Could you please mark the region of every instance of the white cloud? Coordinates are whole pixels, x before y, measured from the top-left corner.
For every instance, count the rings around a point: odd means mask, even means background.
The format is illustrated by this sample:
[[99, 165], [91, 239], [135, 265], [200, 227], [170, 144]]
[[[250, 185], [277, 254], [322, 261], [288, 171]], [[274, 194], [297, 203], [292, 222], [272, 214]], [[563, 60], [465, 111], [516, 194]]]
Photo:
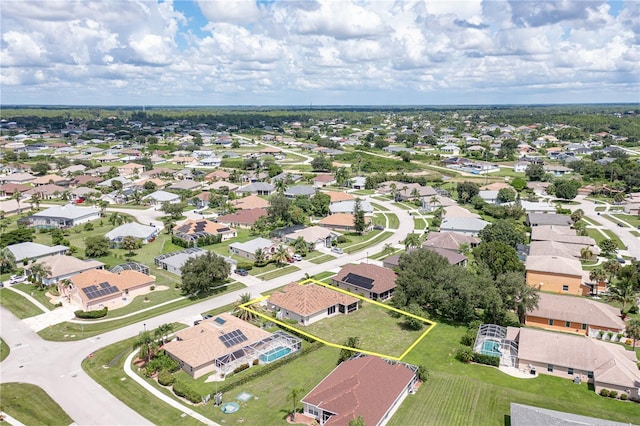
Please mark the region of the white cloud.
[[261, 14], [258, 6], [255, 0], [234, 0], [222, 1], [200, 0], [197, 3], [204, 16], [211, 22], [226, 22], [240, 24], [248, 24], [257, 21]]

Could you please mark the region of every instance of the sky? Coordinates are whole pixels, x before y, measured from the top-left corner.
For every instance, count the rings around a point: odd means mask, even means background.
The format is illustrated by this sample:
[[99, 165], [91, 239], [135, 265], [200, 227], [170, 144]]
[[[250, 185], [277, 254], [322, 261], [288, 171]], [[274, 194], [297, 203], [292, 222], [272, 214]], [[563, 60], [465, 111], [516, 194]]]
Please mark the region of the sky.
[[640, 1], [409, 0], [401, 1], [373, 0], [236, 0], [160, 1], [144, 0], [64, 1], [0, 0], [0, 104], [38, 105], [422, 105], [640, 102]]

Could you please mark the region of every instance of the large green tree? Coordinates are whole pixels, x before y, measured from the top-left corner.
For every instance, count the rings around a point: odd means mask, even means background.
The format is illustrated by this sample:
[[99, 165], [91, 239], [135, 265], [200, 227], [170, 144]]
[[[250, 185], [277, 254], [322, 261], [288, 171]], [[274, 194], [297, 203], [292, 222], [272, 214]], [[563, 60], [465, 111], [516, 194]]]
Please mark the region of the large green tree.
[[524, 275], [520, 272], [515, 272], [511, 271], [498, 275], [495, 280], [496, 286], [506, 309], [514, 311], [518, 316], [520, 323], [524, 324], [526, 313], [531, 311], [538, 307], [539, 295], [538, 290], [532, 287], [527, 284]]
[[468, 203], [472, 199], [479, 194], [479, 185], [473, 182], [465, 182], [467, 181], [458, 183], [456, 188], [458, 195], [458, 200], [462, 203]]
[[269, 199], [269, 207], [267, 208], [268, 216], [270, 223], [275, 224], [288, 224], [290, 218], [291, 200], [286, 197], [283, 193], [275, 192]]
[[209, 251], [205, 254], [188, 260], [183, 266], [181, 270], [182, 276], [182, 290], [183, 294], [195, 294], [201, 292], [206, 292], [210, 290], [220, 288], [224, 283], [230, 272], [230, 265], [221, 257]]
[[329, 207], [331, 198], [328, 194], [322, 192], [318, 192], [311, 197], [311, 202], [313, 209], [313, 214], [318, 217], [324, 217], [328, 215], [329, 211]]
[[366, 223], [364, 211], [362, 207], [360, 198], [356, 198], [354, 205], [353, 216], [354, 224], [354, 228], [356, 233], [361, 235], [366, 228]]
[[499, 241], [515, 248], [517, 244], [524, 244], [526, 240], [526, 234], [515, 221], [507, 219], [500, 219], [488, 225], [479, 232], [479, 236], [483, 242], [488, 243], [488, 242]]
[[109, 253], [110, 243], [109, 239], [104, 236], [98, 235], [85, 238], [85, 253], [87, 257], [92, 258], [100, 257], [105, 256]]
[[545, 172], [542, 164], [530, 164], [525, 171], [526, 178], [530, 181], [543, 181], [545, 177]]
[[512, 247], [500, 241], [491, 241], [489, 242], [484, 242], [477, 246], [473, 251], [473, 256], [476, 263], [481, 267], [489, 271], [495, 279], [498, 275], [513, 271], [524, 275], [524, 266], [518, 257], [516, 250]]

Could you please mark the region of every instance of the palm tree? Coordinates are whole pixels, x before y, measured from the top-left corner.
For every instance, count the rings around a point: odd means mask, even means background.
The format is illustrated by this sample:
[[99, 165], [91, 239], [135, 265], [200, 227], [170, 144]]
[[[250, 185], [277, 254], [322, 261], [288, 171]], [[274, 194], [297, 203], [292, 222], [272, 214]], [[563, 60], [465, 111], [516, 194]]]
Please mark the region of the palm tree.
[[635, 318], [630, 320], [626, 327], [626, 332], [627, 336], [633, 339], [633, 344], [632, 348], [636, 348], [636, 342], [640, 337], [640, 319], [635, 319]]
[[609, 277], [608, 282], [611, 283], [614, 275], [618, 274], [617, 273], [620, 269], [620, 263], [615, 259], [610, 259], [604, 263], [603, 266], [604, 270], [609, 274]]
[[282, 194], [283, 193], [286, 191], [287, 187], [287, 183], [285, 179], [277, 179], [275, 182], [275, 187], [277, 192]]
[[12, 195], [12, 199], [14, 199], [17, 203], [18, 210], [18, 214], [22, 213], [21, 212], [20, 204], [21, 194], [19, 191], [15, 190]]
[[406, 249], [411, 248], [416, 248], [420, 246], [421, 240], [420, 242], [420, 237], [418, 234], [414, 233], [409, 233], [405, 239], [404, 241], [405, 247]]
[[397, 201], [398, 193], [397, 189], [397, 185], [395, 183], [391, 183], [390, 186], [390, 190], [393, 200], [393, 201]]
[[525, 319], [526, 313], [532, 311], [538, 307], [539, 295], [538, 290], [528, 284], [524, 284], [524, 285], [520, 287], [518, 294], [515, 295], [514, 300], [517, 315], [521, 324], [525, 324]]
[[29, 201], [31, 204], [33, 210], [33, 205], [35, 205], [35, 208], [38, 209], [40, 204], [41, 197], [39, 193], [34, 193], [31, 197]]
[[174, 331], [174, 325], [171, 323], [166, 323], [157, 327], [154, 332], [156, 339], [160, 339], [162, 344], [166, 343], [165, 342], [166, 337]]
[[393, 250], [393, 247], [391, 243], [385, 243], [383, 247], [383, 253], [386, 253]]
[[291, 419], [293, 420], [295, 419], [295, 415], [297, 411], [297, 403], [299, 399], [299, 398], [304, 391], [303, 389], [294, 387], [290, 389], [288, 394], [287, 396], [287, 400], [291, 400], [293, 403], [293, 410], [291, 414]]
[[405, 198], [406, 198], [406, 193], [408, 189], [408, 186], [404, 185], [402, 188], [402, 191]]
[[100, 207], [101, 211], [101, 215], [105, 216], [104, 215], [107, 207], [109, 203], [107, 201], [103, 200], [98, 200], [96, 204]]
[[300, 254], [303, 255], [307, 254], [308, 250], [308, 246], [306, 242], [303, 237], [300, 236], [291, 244], [295, 251]]
[[51, 275], [52, 271], [50, 266], [40, 262], [32, 264], [29, 268], [30, 274], [34, 277], [40, 288], [44, 287], [43, 280]]
[[420, 198], [420, 193], [418, 189], [417, 188], [413, 188], [413, 190], [411, 192], [411, 196], [414, 200]]
[[4, 273], [12, 271], [15, 267], [16, 261], [14, 254], [8, 249], [5, 248], [0, 250], [0, 273]]
[[133, 349], [141, 348], [138, 354], [138, 358], [143, 359], [149, 362], [151, 357], [154, 350], [154, 342], [150, 332], [148, 330], [144, 330], [143, 332], [139, 334], [137, 339], [133, 343]]
[[593, 256], [593, 252], [589, 246], [586, 246], [580, 250], [580, 257], [582, 261], [585, 261], [589, 259]]
[[595, 290], [594, 294], [597, 295], [598, 287], [598, 286], [606, 280], [607, 276], [607, 272], [600, 266], [599, 266], [590, 271], [589, 278], [592, 282], [595, 282], [594, 288]]
[[[251, 321], [256, 319], [257, 315], [245, 309], [240, 308], [240, 305], [246, 304], [246, 303], [250, 302], [252, 298], [250, 293], [244, 293], [240, 295], [240, 299], [236, 303], [233, 311], [233, 315], [245, 321]], [[255, 310], [257, 308], [251, 304], [250, 308]]]
[[636, 302], [637, 293], [634, 288], [632, 280], [624, 279], [623, 280], [619, 280], [609, 284], [608, 288], [609, 292], [609, 297], [613, 300], [621, 303], [622, 305], [621, 311], [623, 315], [627, 304], [632, 304]]
[[430, 198], [429, 203], [431, 210], [434, 210], [436, 205], [436, 204], [440, 205], [440, 202], [437, 196], [436, 197], [435, 195]]
[[285, 264], [289, 258], [289, 253], [286, 247], [282, 245], [279, 245], [276, 251], [273, 256], [273, 257], [277, 264], [281, 266]]
[[257, 264], [264, 264], [266, 261], [266, 254], [263, 249], [259, 248], [254, 252], [254, 262]]

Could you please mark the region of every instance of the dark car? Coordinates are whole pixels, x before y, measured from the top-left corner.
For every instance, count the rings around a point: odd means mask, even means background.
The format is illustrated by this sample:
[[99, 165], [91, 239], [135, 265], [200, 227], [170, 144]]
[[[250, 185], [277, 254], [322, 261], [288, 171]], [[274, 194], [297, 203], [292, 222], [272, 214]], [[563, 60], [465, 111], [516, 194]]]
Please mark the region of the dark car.
[[213, 315], [209, 314], [205, 314], [204, 316], [203, 314], [203, 319], [208, 319], [213, 317]]
[[384, 230], [385, 228], [384, 226], [380, 225], [376, 225], [372, 228], [375, 230]]
[[236, 269], [235, 273], [241, 276], [246, 276], [248, 275], [248, 271], [245, 269]]
[[620, 264], [625, 264], [626, 262], [626, 260], [625, 259], [621, 257], [617, 257], [616, 261], [617, 260]]

